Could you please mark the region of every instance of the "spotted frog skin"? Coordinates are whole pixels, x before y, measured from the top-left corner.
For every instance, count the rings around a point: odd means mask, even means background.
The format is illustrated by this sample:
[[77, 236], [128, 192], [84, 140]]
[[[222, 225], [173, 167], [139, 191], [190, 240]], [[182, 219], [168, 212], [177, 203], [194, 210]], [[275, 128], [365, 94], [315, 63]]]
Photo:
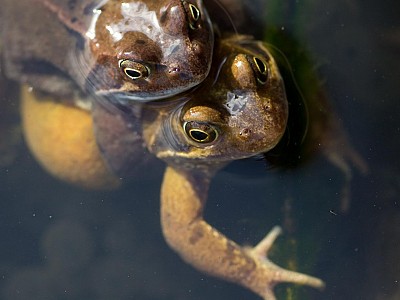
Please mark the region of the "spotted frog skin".
[[142, 0], [129, 1], [115, 0], [96, 1], [86, 0], [81, 1], [53, 0], [22, 0], [17, 2], [10, 0], [1, 0], [2, 7], [8, 12], [2, 21], [2, 38], [5, 42], [4, 57], [6, 73], [10, 78], [30, 84], [34, 87], [58, 95], [67, 95], [78, 88], [91, 94], [112, 97], [120, 97], [126, 100], [147, 101], [169, 97], [187, 90], [197, 85], [205, 79], [209, 71], [212, 57], [214, 39], [212, 26], [206, 10], [201, 0], [162, 0], [158, 1]]
[[[131, 162], [133, 147], [141, 145], [168, 165], [164, 175], [161, 194], [161, 217], [163, 232], [168, 243], [184, 260], [198, 269], [217, 277], [240, 284], [256, 293], [264, 299], [275, 299], [273, 288], [279, 282], [292, 282], [321, 288], [325, 285], [320, 279], [280, 268], [265, 257], [281, 229], [276, 226], [255, 248], [245, 248], [235, 243], [208, 224], [203, 218], [203, 211], [206, 203], [209, 186], [213, 176], [216, 172], [231, 161], [248, 157], [268, 151], [278, 143], [285, 131], [288, 114], [288, 106], [283, 82], [276, 64], [269, 52], [266, 44], [244, 37], [235, 36], [221, 41], [217, 46], [211, 72], [204, 84], [195, 91], [165, 103], [157, 102], [141, 107], [121, 107], [114, 109], [100, 104], [94, 107], [94, 120], [98, 145], [105, 159], [117, 174], [126, 169], [126, 163], [132, 163], [131, 168], [135, 168], [136, 162]], [[132, 148], [125, 148], [127, 156], [115, 146], [115, 131], [118, 131], [121, 145], [130, 140]], [[134, 122], [135, 115], [141, 115], [140, 124]], [[111, 119], [115, 119], [113, 130], [103, 124], [112, 124]], [[140, 155], [137, 160], [141, 162], [144, 156]], [[114, 141], [114, 146], [110, 146], [110, 141]], [[119, 169], [115, 166], [125, 166]]]

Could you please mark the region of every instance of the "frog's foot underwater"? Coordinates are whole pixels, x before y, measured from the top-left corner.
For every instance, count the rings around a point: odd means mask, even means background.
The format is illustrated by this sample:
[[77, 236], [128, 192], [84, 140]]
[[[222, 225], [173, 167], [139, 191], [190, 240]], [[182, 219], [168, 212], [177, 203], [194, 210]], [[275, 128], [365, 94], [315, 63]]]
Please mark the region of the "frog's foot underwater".
[[340, 210], [343, 213], [349, 213], [351, 202], [351, 184], [353, 177], [353, 170], [352, 165], [361, 175], [366, 176], [369, 172], [369, 167], [360, 154], [353, 147], [348, 136], [347, 137], [346, 131], [338, 121], [332, 128], [332, 132], [336, 138], [327, 142], [323, 152], [326, 158], [344, 174], [344, 182], [341, 193]]
[[[272, 300], [276, 299], [272, 289], [275, 284], [282, 282], [290, 282], [304, 285], [308, 285], [317, 288], [321, 289], [325, 287], [325, 285], [323, 281], [317, 278], [311, 276], [296, 272], [287, 270], [280, 267], [271, 262], [267, 257], [268, 253], [276, 239], [282, 231], [282, 230], [279, 226], [275, 226], [255, 247], [246, 249], [246, 252], [262, 265], [260, 268], [265, 269], [265, 272], [270, 274], [271, 280], [264, 289], [262, 296], [265, 299]], [[263, 278], [259, 278], [261, 279], [260, 286], [265, 286], [265, 282], [263, 282]]]
[[186, 261], [202, 271], [219, 278], [239, 284], [251, 290], [266, 300], [275, 300], [273, 288], [277, 283], [288, 282], [306, 285], [321, 289], [325, 286], [324, 282], [317, 278], [303, 274], [283, 269], [270, 261], [266, 256], [276, 238], [280, 232], [280, 228], [276, 227], [257, 245], [252, 248], [242, 247], [230, 240], [211, 226], [204, 220], [202, 215], [210, 178], [206, 176], [201, 179], [189, 173], [168, 167], [164, 177], [161, 198], [161, 217], [164, 235], [168, 243]]

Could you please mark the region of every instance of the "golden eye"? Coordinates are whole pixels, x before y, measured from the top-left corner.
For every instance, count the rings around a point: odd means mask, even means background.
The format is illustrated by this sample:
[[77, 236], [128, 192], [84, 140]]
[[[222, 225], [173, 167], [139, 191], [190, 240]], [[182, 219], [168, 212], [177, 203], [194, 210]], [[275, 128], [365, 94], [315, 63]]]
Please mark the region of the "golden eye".
[[198, 24], [197, 23], [201, 18], [201, 13], [197, 6], [196, 6], [185, 1], [184, 3], [185, 5], [185, 9], [188, 15], [189, 27], [193, 30], [197, 29], [198, 28]]
[[135, 61], [127, 60], [120, 60], [119, 62], [119, 66], [122, 70], [126, 76], [133, 80], [141, 79], [142, 78], [146, 78], [150, 75], [150, 71], [148, 67], [141, 63]]
[[254, 56], [255, 57], [250, 58], [249, 56], [247, 59], [249, 62], [259, 83], [264, 84], [267, 82], [269, 73], [268, 70], [268, 66], [266, 62], [262, 59]]
[[218, 137], [218, 132], [215, 127], [205, 123], [201, 123], [193, 121], [188, 121], [190, 122], [185, 122], [183, 126], [186, 134], [190, 138], [195, 142], [205, 144], [214, 142]]

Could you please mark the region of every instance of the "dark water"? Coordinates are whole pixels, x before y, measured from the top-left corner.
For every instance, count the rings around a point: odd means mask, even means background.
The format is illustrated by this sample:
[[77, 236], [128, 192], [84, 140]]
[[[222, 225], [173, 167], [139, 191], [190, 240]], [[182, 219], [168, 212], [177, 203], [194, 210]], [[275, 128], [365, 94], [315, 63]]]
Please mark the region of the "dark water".
[[[340, 210], [342, 191], [345, 180], [342, 172], [321, 155], [302, 168], [286, 172], [266, 168], [264, 162], [253, 160], [235, 163], [213, 180], [205, 219], [239, 244], [256, 244], [272, 226], [278, 224], [289, 230], [279, 240], [270, 257], [282, 265], [293, 263], [301, 271], [315, 275], [327, 281], [327, 289], [321, 293], [308, 288], [290, 289], [291, 285], [279, 286], [279, 299], [400, 299], [400, 262], [398, 256], [400, 240], [400, 172], [399, 168], [400, 66], [400, 5], [393, 1], [388, 2], [339, 0], [335, 1], [290, 1], [285, 5], [267, 2], [265, 13], [269, 22], [290, 31], [308, 47], [325, 84], [328, 95], [348, 133], [352, 144], [368, 164], [370, 172], [364, 177], [355, 170], [351, 185], [351, 205], [347, 213]], [[18, 143], [15, 111], [12, 106], [5, 115], [2, 111], [0, 125], [8, 130], [0, 131], [0, 143], [6, 144], [0, 170], [0, 299], [260, 299], [242, 288], [203, 275], [185, 264], [166, 245], [161, 234], [159, 219], [159, 192], [162, 174], [159, 169], [149, 177], [110, 192], [88, 192], [57, 181], [41, 169], [22, 142]], [[14, 101], [9, 86], [1, 101]]]

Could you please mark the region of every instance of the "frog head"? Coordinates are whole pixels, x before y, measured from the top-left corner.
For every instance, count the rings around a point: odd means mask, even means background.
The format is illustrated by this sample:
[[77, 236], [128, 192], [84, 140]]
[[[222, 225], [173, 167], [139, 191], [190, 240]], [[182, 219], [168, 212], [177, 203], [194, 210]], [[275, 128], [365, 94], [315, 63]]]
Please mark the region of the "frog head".
[[288, 106], [283, 81], [275, 61], [268, 50], [266, 44], [243, 37], [235, 37], [221, 41], [214, 55], [213, 68], [206, 82], [193, 92], [178, 98], [176, 103], [169, 102], [162, 113], [161, 104], [155, 104], [157, 117], [148, 118], [152, 121], [143, 123], [143, 135], [148, 147], [157, 156], [176, 168], [210, 168], [224, 165], [230, 161], [249, 157], [269, 151], [278, 143], [285, 131], [288, 115]]
[[85, 78], [86, 88], [101, 96], [118, 98], [122, 101], [148, 101], [169, 97], [187, 90], [197, 85], [204, 80], [209, 73], [213, 49], [213, 29], [206, 10], [200, 0], [174, 0], [150, 1], [143, 0], [139, 1], [107, 1], [94, 10], [94, 15], [92, 23], [86, 34], [90, 41], [87, 46], [82, 52], [78, 61], [78, 68]]

